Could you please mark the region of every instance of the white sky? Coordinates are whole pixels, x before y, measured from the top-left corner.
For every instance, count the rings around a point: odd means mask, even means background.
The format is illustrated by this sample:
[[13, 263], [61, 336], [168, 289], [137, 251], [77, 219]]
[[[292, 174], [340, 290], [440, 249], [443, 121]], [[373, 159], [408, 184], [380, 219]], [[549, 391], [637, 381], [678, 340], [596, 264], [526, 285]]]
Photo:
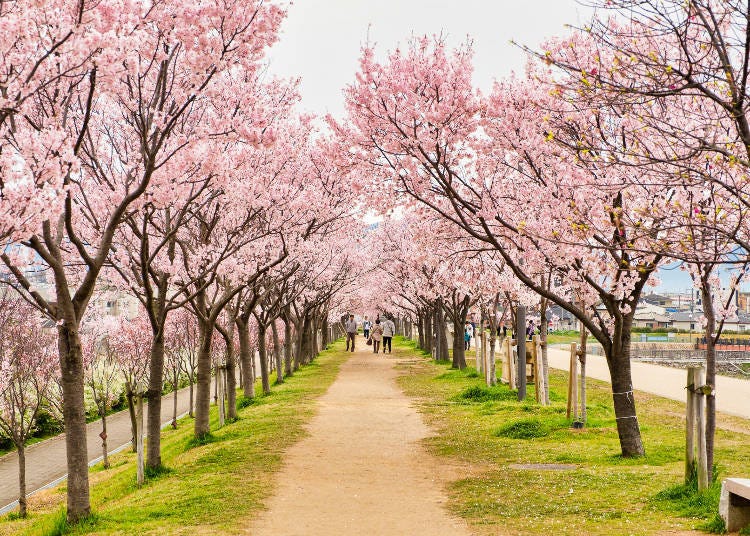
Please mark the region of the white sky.
[[470, 37], [474, 42], [475, 84], [487, 91], [495, 78], [502, 78], [513, 71], [522, 72], [526, 59], [521, 50], [511, 44], [512, 40], [535, 47], [546, 38], [568, 32], [563, 25], [583, 23], [590, 17], [590, 9], [570, 0], [301, 0], [296, 1], [282, 27], [281, 41], [272, 49], [270, 73], [285, 77], [302, 76], [303, 109], [319, 114], [332, 113], [337, 116], [343, 113], [342, 89], [354, 79], [361, 46], [369, 37], [380, 53], [393, 49], [412, 35], [446, 34], [451, 44], [460, 44]]

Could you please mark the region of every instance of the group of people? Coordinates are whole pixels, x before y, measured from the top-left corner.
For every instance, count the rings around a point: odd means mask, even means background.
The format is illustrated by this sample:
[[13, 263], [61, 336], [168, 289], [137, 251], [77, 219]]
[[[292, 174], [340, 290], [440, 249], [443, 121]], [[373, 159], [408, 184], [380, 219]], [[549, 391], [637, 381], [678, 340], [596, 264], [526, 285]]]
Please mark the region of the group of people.
[[[382, 321], [379, 314], [373, 324], [366, 315], [362, 324], [364, 336], [368, 345], [372, 345], [374, 353], [379, 353], [381, 345], [383, 353], [392, 353], [392, 339], [395, 334], [396, 329], [395, 324], [390, 318], [384, 317]], [[346, 342], [346, 350], [354, 352], [355, 347], [355, 341], [358, 330], [358, 325], [354, 318], [354, 314], [350, 314], [344, 326], [347, 335]]]
[[[469, 350], [471, 347], [471, 340], [474, 336], [476, 328], [474, 322], [467, 320], [465, 324], [464, 339], [464, 343], [465, 350]], [[538, 332], [533, 320], [529, 320], [526, 329], [526, 336], [528, 340], [532, 339], [534, 335]], [[507, 336], [508, 328], [504, 323], [502, 326], [498, 325], [497, 328], [497, 332], [498, 338], [502, 334], [503, 339]]]

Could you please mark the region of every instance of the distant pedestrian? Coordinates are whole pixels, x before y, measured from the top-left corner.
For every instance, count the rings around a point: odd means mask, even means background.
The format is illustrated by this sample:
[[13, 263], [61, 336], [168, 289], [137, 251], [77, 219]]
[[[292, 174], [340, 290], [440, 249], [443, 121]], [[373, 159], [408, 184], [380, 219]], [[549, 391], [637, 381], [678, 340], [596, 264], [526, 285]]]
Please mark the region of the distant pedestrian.
[[345, 330], [347, 334], [346, 347], [346, 351], [349, 351], [351, 344], [351, 351], [354, 352], [355, 346], [355, 339], [357, 331], [357, 324], [354, 319], [354, 315], [349, 314], [349, 320], [345, 324]]
[[534, 332], [534, 322], [531, 320], [529, 320], [527, 325], [526, 332], [527, 339], [531, 340], [533, 338]]
[[374, 353], [379, 353], [380, 343], [383, 337], [384, 329], [382, 324], [381, 326], [380, 320], [376, 319], [375, 323], [372, 327], [370, 337], [372, 340]]
[[371, 326], [372, 325], [367, 316], [365, 316], [364, 319], [363, 324], [363, 328], [364, 336], [367, 340], [369, 337]]
[[470, 337], [468, 329], [469, 325], [468, 322], [465, 327], [464, 334], [464, 346], [465, 350], [469, 350], [470, 346]]
[[475, 329], [473, 323], [467, 321], [465, 325], [465, 329], [468, 334], [468, 340], [465, 339], [465, 349], [468, 350], [471, 348], [471, 340], [474, 336], [474, 333]]
[[395, 334], [395, 324], [390, 318], [386, 318], [383, 323], [383, 354], [387, 349], [388, 353], [392, 353], [392, 339]]

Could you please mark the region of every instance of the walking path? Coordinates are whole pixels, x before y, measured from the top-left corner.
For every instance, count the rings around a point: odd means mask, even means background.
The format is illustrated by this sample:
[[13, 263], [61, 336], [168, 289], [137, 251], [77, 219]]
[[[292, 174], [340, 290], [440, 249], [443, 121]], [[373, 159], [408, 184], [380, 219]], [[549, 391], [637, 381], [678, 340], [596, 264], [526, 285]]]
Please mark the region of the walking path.
[[431, 433], [408, 399], [395, 385], [397, 359], [373, 354], [369, 347], [362, 345], [342, 367], [338, 377], [324, 396], [318, 400], [319, 412], [307, 426], [309, 435], [285, 453], [285, 467], [277, 474], [276, 493], [267, 503], [268, 509], [247, 532], [255, 536], [334, 535], [340, 534], [460, 536], [470, 534], [463, 521], [450, 517], [443, 507], [447, 500], [438, 477], [438, 462], [426, 453], [419, 442]]
[[[631, 361], [633, 387], [638, 390], [675, 400], [685, 402], [686, 394], [687, 374], [686, 370], [640, 362]], [[717, 411], [731, 415], [750, 419], [750, 381], [742, 379], [721, 376], [717, 376], [716, 395], [716, 405]], [[610, 374], [604, 357], [587, 354], [586, 367], [586, 373], [587, 377], [610, 382]], [[548, 351], [549, 367], [565, 370], [569, 370], [570, 351], [551, 347]]]
[[[27, 489], [32, 492], [63, 480], [66, 475], [66, 451], [64, 433], [33, 445], [26, 449], [26, 467]], [[0, 514], [15, 507], [18, 496], [18, 466], [16, 453], [12, 452], [0, 457]], [[132, 436], [129, 412], [126, 410], [107, 416], [108, 444], [110, 453], [118, 448], [129, 444]], [[101, 440], [98, 434], [101, 432], [101, 422], [97, 420], [87, 425], [87, 446], [90, 465], [99, 460], [102, 454]], [[162, 398], [162, 423], [171, 423], [173, 410], [173, 393]], [[178, 401], [177, 414], [181, 415], [189, 411], [189, 387], [178, 391]], [[146, 413], [144, 409], [144, 425], [145, 425]]]

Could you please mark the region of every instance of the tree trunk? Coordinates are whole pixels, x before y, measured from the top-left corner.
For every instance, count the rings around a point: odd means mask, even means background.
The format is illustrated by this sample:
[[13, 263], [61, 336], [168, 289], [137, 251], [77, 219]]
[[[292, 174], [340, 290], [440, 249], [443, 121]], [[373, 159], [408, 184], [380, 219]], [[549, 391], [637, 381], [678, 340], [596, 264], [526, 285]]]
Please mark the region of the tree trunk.
[[311, 316], [310, 333], [310, 341], [309, 362], [313, 361], [317, 355], [319, 351], [318, 342], [318, 325], [317, 314], [313, 313]]
[[418, 332], [418, 344], [421, 349], [425, 349], [425, 337], [424, 320], [424, 316], [420, 313], [417, 320], [418, 322], [417, 328]]
[[[436, 308], [437, 313], [436, 318], [437, 323], [436, 328], [436, 333], [439, 340], [439, 345], [440, 353], [439, 360], [444, 361], [449, 361], [450, 357], [448, 349], [447, 337], [447, 333], [444, 310], [441, 301]], [[464, 361], [464, 367], [466, 366]]]
[[322, 316], [321, 326], [322, 336], [323, 336], [322, 341], [322, 349], [327, 349], [330, 342], [329, 337], [329, 333], [328, 312]]
[[293, 372], [296, 372], [299, 368], [302, 360], [303, 342], [302, 327], [304, 322], [303, 318], [299, 318], [294, 324], [295, 332], [295, 350], [293, 360]]
[[250, 345], [249, 330], [248, 322], [244, 319], [239, 317], [236, 320], [238, 331], [240, 358], [240, 365], [242, 369], [243, 381], [243, 393], [246, 398], [255, 398], [255, 390], [254, 379], [252, 370], [254, 357], [252, 349]]
[[587, 422], [587, 410], [586, 373], [587, 351], [587, 331], [584, 325], [582, 323], [581, 326], [579, 355], [580, 369], [580, 390], [579, 388], [581, 404], [581, 422], [585, 425]]
[[210, 433], [210, 423], [209, 418], [210, 412], [211, 390], [211, 338], [214, 325], [199, 318], [198, 320], [200, 335], [200, 341], [198, 351], [197, 364], [196, 402], [195, 411], [194, 434], [196, 438], [201, 439]]
[[23, 441], [19, 441], [16, 445], [18, 458], [19, 494], [19, 513], [20, 517], [25, 518], [27, 515], [26, 482], [26, 471], [25, 448]]
[[[88, 457], [86, 439], [86, 420], [84, 396], [84, 371], [81, 346], [77, 323], [65, 318], [58, 328], [58, 342], [63, 400], [63, 416], [65, 431], [67, 471], [68, 475], [67, 490], [67, 520], [72, 524], [90, 515], [90, 504], [88, 470]], [[58, 290], [58, 304], [62, 301]]]
[[137, 398], [136, 421], [137, 425], [136, 432], [137, 456], [137, 486], [143, 486], [145, 479], [144, 461], [143, 422], [143, 394], [138, 394]]
[[226, 367], [226, 388], [227, 418], [234, 421], [237, 417], [236, 390], [237, 386], [236, 371], [237, 366], [235, 354], [234, 339], [234, 331], [236, 323], [234, 319], [230, 319], [227, 326], [227, 330], [230, 340], [226, 342], [226, 351], [225, 355]]
[[189, 416], [194, 419], [194, 386], [195, 384], [194, 379], [191, 374], [191, 376], [189, 379], [190, 383], [189, 388]]
[[274, 345], [274, 355], [276, 367], [276, 371], [277, 375], [276, 383], [281, 384], [284, 380], [284, 374], [283, 370], [284, 368], [282, 350], [278, 333], [278, 329], [276, 325], [276, 321], [273, 321], [271, 325], [273, 337]]
[[292, 336], [292, 326], [290, 320], [285, 317], [283, 318], [284, 324], [284, 334], [285, 338], [284, 353], [284, 375], [287, 377], [291, 376], [292, 372], [292, 355], [294, 342]]
[[543, 375], [542, 379], [544, 387], [544, 405], [550, 405], [549, 392], [549, 370], [548, 355], [547, 340], [548, 330], [547, 309], [548, 301], [545, 297], [540, 300], [540, 333], [542, 369]]
[[266, 395], [270, 394], [270, 383], [267, 352], [266, 337], [266, 327], [260, 324], [258, 326], [258, 347], [261, 372], [261, 377], [263, 394]]
[[179, 368], [175, 368], [173, 374], [174, 374], [173, 391], [173, 416], [172, 425], [173, 429], [177, 429], [177, 419], [178, 397], [179, 371]]
[[149, 383], [146, 395], [148, 401], [147, 420], [147, 464], [150, 469], [156, 469], [161, 467], [160, 445], [161, 423], [161, 396], [163, 385], [164, 355], [164, 331], [161, 329], [154, 335], [150, 354], [149, 375]]
[[714, 305], [712, 300], [710, 284], [706, 278], [702, 278], [701, 290], [704, 313], [706, 320], [705, 334], [706, 342], [706, 369], [705, 384], [710, 390], [706, 388], [706, 410], [705, 415], [706, 421], [705, 432], [707, 473], [708, 477], [707, 482], [711, 484], [713, 477], [714, 443], [716, 424], [715, 394], [716, 376], [716, 364], [715, 335], [716, 323]]
[[607, 361], [611, 377], [614, 407], [622, 456], [627, 457], [643, 456], [645, 453], [641, 438], [633, 392], [630, 357], [630, 334], [631, 322], [626, 321], [619, 325], [615, 324], [615, 333], [613, 337], [612, 346], [607, 353]]
[[137, 448], [136, 435], [137, 429], [136, 412], [134, 398], [134, 394], [131, 389], [131, 385], [127, 385], [126, 398], [128, 403], [128, 407], [129, 415], [131, 423], [131, 444], [132, 452], [137, 453]]
[[467, 366], [465, 354], [464, 328], [466, 321], [466, 317], [468, 313], [468, 304], [470, 300], [466, 295], [463, 300], [457, 304], [453, 304], [451, 312], [451, 317], [453, 321], [453, 328], [454, 332], [453, 343], [453, 348], [452, 367], [463, 370]]
[[301, 336], [301, 350], [300, 354], [301, 360], [301, 364], [306, 364], [310, 363], [312, 355], [312, 331], [313, 331], [311, 315], [308, 312], [304, 317]]
[[422, 346], [424, 350], [431, 354], [433, 353], [434, 340], [433, 333], [433, 316], [431, 308], [427, 308], [426, 313], [424, 319], [424, 328], [425, 346]]
[[215, 381], [217, 396], [217, 405], [219, 420], [219, 427], [223, 427], [225, 423], [225, 394], [224, 390], [226, 373], [224, 367], [218, 364], [215, 369]]
[[106, 407], [100, 412], [102, 424], [102, 443], [103, 461], [103, 465], [104, 469], [110, 469], [110, 463], [108, 457], [107, 429], [106, 412]]

